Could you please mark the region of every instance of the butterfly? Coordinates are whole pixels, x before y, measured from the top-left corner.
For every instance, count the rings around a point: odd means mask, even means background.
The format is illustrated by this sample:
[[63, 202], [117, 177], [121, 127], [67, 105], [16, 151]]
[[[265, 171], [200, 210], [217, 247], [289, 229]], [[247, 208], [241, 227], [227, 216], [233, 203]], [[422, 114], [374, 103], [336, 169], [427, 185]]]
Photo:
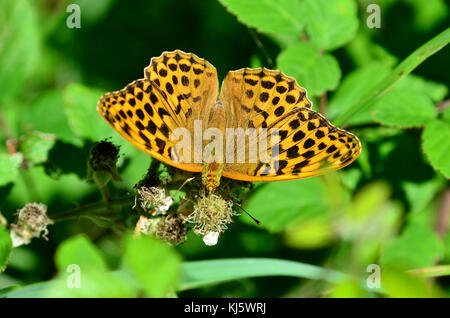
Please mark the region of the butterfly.
[[[183, 170], [202, 173], [202, 183], [209, 192], [213, 191], [219, 186], [221, 176], [242, 181], [276, 181], [311, 177], [342, 168], [353, 162], [361, 153], [361, 144], [356, 136], [344, 130], [334, 127], [324, 116], [313, 110], [305, 89], [298, 85], [295, 79], [284, 74], [280, 71], [263, 68], [245, 68], [228, 72], [222, 84], [219, 96], [219, 84], [216, 68], [206, 60], [191, 53], [176, 50], [151, 59], [149, 66], [144, 69], [144, 78], [136, 80], [121, 90], [105, 94], [99, 99], [97, 110], [110, 126], [131, 143], [157, 160]], [[203, 139], [212, 128], [217, 133], [225, 135], [232, 129], [243, 132], [251, 130], [252, 134], [244, 135], [244, 142], [231, 142], [229, 138], [217, 148], [211, 147], [205, 156], [205, 151], [213, 138]], [[239, 156], [247, 160], [217, 160], [250, 153], [255, 142], [259, 141], [256, 160], [249, 160], [250, 155]], [[181, 147], [179, 140], [171, 137], [181, 129], [188, 133], [182, 139], [195, 147]], [[268, 136], [267, 130], [277, 132]]]

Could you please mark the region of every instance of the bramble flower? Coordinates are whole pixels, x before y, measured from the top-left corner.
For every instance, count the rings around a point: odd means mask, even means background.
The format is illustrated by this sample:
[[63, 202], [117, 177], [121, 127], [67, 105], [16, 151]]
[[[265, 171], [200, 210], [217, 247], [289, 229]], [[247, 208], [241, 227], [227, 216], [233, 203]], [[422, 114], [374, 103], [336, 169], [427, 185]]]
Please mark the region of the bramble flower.
[[176, 216], [172, 215], [168, 215], [163, 217], [153, 218], [148, 218], [144, 216], [141, 216], [136, 226], [135, 233], [141, 233], [145, 235], [154, 236], [159, 239], [171, 244], [179, 244], [184, 242], [186, 238], [187, 233], [187, 229], [185, 228], [182, 220]]
[[19, 210], [18, 217], [16, 223], [11, 224], [11, 229], [10, 233], [14, 247], [29, 244], [32, 238], [40, 237], [42, 231], [43, 232], [42, 236], [47, 239], [46, 235], [48, 234], [47, 226], [54, 223], [46, 214], [47, 210], [47, 205], [40, 203], [27, 203], [23, 208]]
[[227, 229], [227, 224], [232, 223], [232, 216], [236, 215], [236, 212], [232, 210], [233, 202], [230, 200], [226, 200], [219, 196], [213, 193], [211, 193], [206, 196], [200, 196], [198, 200], [194, 203], [193, 212], [187, 216], [182, 216], [185, 221], [194, 224], [193, 230], [196, 234], [205, 236], [204, 239], [205, 244], [210, 245], [216, 245], [219, 234]]
[[151, 215], [161, 215], [167, 214], [167, 212], [173, 203], [173, 198], [167, 194], [166, 189], [162, 187], [147, 187], [143, 186], [139, 188], [138, 187], [137, 192], [136, 201], [139, 202], [140, 207], [147, 213]]
[[220, 234], [219, 232], [210, 232], [203, 237], [203, 242], [204, 240], [205, 245], [209, 246], [213, 246], [217, 244], [218, 240], [218, 238]]

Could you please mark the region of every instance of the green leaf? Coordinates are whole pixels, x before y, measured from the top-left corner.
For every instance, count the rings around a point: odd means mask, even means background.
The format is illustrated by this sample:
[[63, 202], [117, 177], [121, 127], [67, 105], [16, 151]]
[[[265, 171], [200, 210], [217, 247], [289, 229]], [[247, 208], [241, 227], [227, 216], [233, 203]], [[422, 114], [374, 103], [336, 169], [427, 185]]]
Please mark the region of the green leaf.
[[9, 231], [4, 226], [0, 226], [0, 272], [3, 272], [5, 269], [12, 252], [12, 242]]
[[13, 155], [11, 155], [4, 153], [0, 153], [0, 186], [10, 183], [10, 182], [14, 182], [18, 172], [20, 164], [22, 161], [23, 157], [21, 153], [17, 153]]
[[337, 60], [331, 55], [321, 53], [319, 48], [310, 43], [299, 42], [289, 47], [280, 54], [277, 60], [278, 68], [282, 70], [287, 75], [295, 77], [300, 85], [307, 89], [309, 95], [319, 95], [326, 91], [335, 89], [338, 85], [341, 73]]
[[437, 25], [445, 20], [448, 14], [448, 4], [443, 0], [430, 0], [426, 1], [418, 0], [409, 0], [408, 3], [412, 6], [414, 13], [413, 23], [412, 26], [418, 30], [425, 31], [430, 31]]
[[47, 90], [29, 105], [26, 112], [21, 113], [20, 120], [21, 118], [20, 126], [26, 131], [38, 131], [55, 135], [58, 139], [75, 144], [76, 145], [81, 146], [82, 143], [79, 137], [72, 132], [65, 114], [63, 104], [63, 96], [61, 90]]
[[367, 93], [338, 117], [334, 122], [337, 126], [341, 126], [358, 112], [362, 112], [367, 110], [400, 81], [419, 65], [432, 55], [447, 45], [450, 40], [450, 28], [448, 28], [417, 49], [404, 60], [391, 72], [388, 75], [378, 82], [374, 89]]
[[[386, 76], [390, 72], [390, 68], [379, 62], [374, 62], [363, 67], [357, 69], [348, 74], [344, 79], [329, 102], [327, 115], [332, 118], [347, 110], [361, 98], [365, 94], [373, 90], [377, 83], [379, 81]], [[349, 124], [360, 124], [374, 121], [369, 111], [365, 111], [357, 114], [348, 121]]]
[[237, 279], [253, 277], [280, 276], [298, 277], [317, 280], [323, 280], [335, 283], [345, 279], [346, 275], [333, 270], [329, 270], [316, 266], [308, 264], [286, 260], [263, 258], [243, 258], [239, 259], [209, 260], [185, 262], [182, 266], [182, 276], [178, 288], [180, 290], [192, 289]]
[[64, 89], [63, 93], [64, 107], [68, 122], [71, 129], [76, 135], [95, 141], [100, 140], [112, 135], [113, 131], [101, 117], [97, 111], [97, 103], [102, 94], [101, 91], [84, 86], [80, 84], [70, 84]]
[[359, 20], [357, 14], [357, 6], [354, 0], [305, 0], [303, 9], [305, 13], [304, 16], [307, 22], [306, 30], [312, 42], [317, 44], [321, 49], [333, 50], [343, 45], [351, 40], [356, 34], [359, 24]]
[[440, 120], [434, 120], [426, 124], [423, 134], [423, 149], [432, 166], [440, 171], [445, 177], [450, 178], [450, 123]]
[[0, 19], [1, 23], [0, 34], [0, 63], [1, 67], [0, 78], [0, 100], [11, 97], [20, 91], [23, 86], [26, 79], [32, 69], [34, 61], [36, 63], [39, 52], [39, 40], [40, 38], [39, 29], [33, 9], [28, 1], [16, 1], [0, 0]]
[[385, 67], [393, 67], [397, 62], [397, 58], [389, 53], [384, 47], [378, 44], [372, 40], [373, 32], [371, 29], [365, 28], [360, 28], [355, 38], [344, 47], [353, 62], [357, 67], [363, 67], [372, 63], [377, 62], [381, 64]]
[[248, 0], [244, 1], [238, 0], [220, 0], [221, 3], [231, 12], [236, 15], [241, 22], [255, 28], [259, 31], [277, 35], [287, 36], [290, 38], [298, 38], [303, 28], [304, 22], [304, 16], [302, 13], [301, 3], [298, 1], [286, 0], [267, 0], [263, 1], [259, 0]]
[[435, 178], [430, 180], [414, 183], [416, 182], [402, 181], [402, 187], [405, 193], [406, 198], [410, 206], [410, 212], [419, 212], [423, 211], [434, 198], [437, 193], [441, 188], [442, 184], [441, 180]]
[[329, 198], [326, 194], [326, 188], [320, 178], [314, 178], [310, 179], [298, 180], [269, 183], [261, 186], [261, 188], [256, 190], [246, 203], [245, 208], [261, 222], [261, 226], [272, 232], [277, 232], [307, 216], [316, 215], [327, 210], [327, 206], [324, 198]]
[[396, 89], [387, 93], [375, 104], [374, 111], [374, 115], [375, 120], [384, 124], [404, 128], [422, 126], [437, 116], [437, 112], [430, 98], [424, 94], [411, 90], [402, 90]]
[[449, 124], [450, 124], [450, 107], [446, 107], [442, 114], [442, 118]]
[[397, 269], [388, 268], [386, 269], [382, 269], [381, 287], [383, 288], [389, 297], [396, 298], [422, 298], [431, 296], [431, 289], [427, 281], [423, 278]]
[[434, 102], [438, 102], [442, 100], [448, 94], [448, 89], [446, 85], [425, 79], [421, 77], [417, 76], [413, 74], [409, 74], [409, 75], [399, 82], [394, 89], [400, 91], [405, 90], [409, 90], [423, 93], [427, 96]]
[[102, 271], [106, 270], [106, 265], [104, 260], [98, 249], [94, 246], [86, 236], [82, 235], [79, 235], [68, 239], [60, 244], [56, 253], [55, 258], [56, 265], [60, 272], [65, 272], [70, 265], [74, 264], [79, 266], [82, 271], [89, 271], [93, 270], [98, 271]]
[[437, 260], [443, 256], [444, 250], [443, 242], [439, 240], [434, 231], [423, 225], [416, 223], [412, 223], [407, 226], [399, 237], [389, 242], [383, 247], [380, 261], [383, 266], [387, 266], [399, 269], [412, 269], [430, 266], [434, 264]]
[[20, 144], [20, 149], [27, 161], [33, 164], [37, 164], [42, 163], [47, 161], [48, 157], [48, 153], [53, 146], [55, 142], [55, 136], [38, 132], [33, 132], [33, 133], [25, 137], [23, 141]]
[[[107, 271], [107, 266], [99, 250], [90, 241], [85, 235], [78, 235], [67, 240], [60, 244], [56, 253], [55, 262], [59, 271], [59, 279], [52, 281], [38, 290], [38, 295], [30, 297], [77, 297], [135, 297], [136, 295], [131, 282], [124, 278], [116, 276], [112, 273]], [[79, 279], [79, 285], [73, 282]], [[18, 290], [19, 295], [25, 291]]]
[[[38, 295], [30, 295], [30, 297], [73, 298], [127, 298], [136, 297], [136, 292], [133, 288], [131, 282], [122, 277], [119, 277], [113, 274], [115, 273], [98, 270], [92, 270], [86, 271], [80, 270], [81, 283], [79, 288], [70, 285], [70, 275], [75, 273], [69, 273], [64, 275], [64, 279], [55, 280], [49, 282], [50, 284], [42, 286], [42, 290], [38, 290]], [[24, 297], [19, 295], [25, 291], [23, 290], [19, 290], [15, 297]]]
[[180, 258], [171, 247], [153, 238], [146, 236], [135, 238], [128, 236], [125, 242], [124, 266], [141, 286], [148, 297], [167, 297], [171, 291], [173, 292], [178, 279], [180, 267]]

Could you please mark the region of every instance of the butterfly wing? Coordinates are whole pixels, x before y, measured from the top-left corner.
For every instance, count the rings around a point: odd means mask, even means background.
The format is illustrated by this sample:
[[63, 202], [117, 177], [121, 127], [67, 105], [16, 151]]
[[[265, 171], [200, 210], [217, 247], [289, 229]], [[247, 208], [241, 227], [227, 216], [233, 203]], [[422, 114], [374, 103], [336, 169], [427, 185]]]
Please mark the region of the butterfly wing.
[[178, 50], [173, 52], [165, 52], [160, 57], [151, 59], [150, 66], [145, 69], [145, 78], [135, 81], [119, 91], [108, 93], [100, 98], [97, 108], [102, 117], [124, 138], [141, 150], [149, 154], [156, 159], [180, 169], [195, 172], [203, 171], [200, 163], [194, 163], [192, 151], [189, 161], [183, 160], [183, 150], [177, 151], [176, 146], [179, 140], [173, 140], [169, 137], [176, 128], [186, 128], [190, 133], [190, 137], [193, 138], [193, 122], [208, 113], [217, 98], [218, 84], [217, 73], [214, 67], [206, 61], [199, 58], [192, 54], [187, 54]]
[[[280, 72], [261, 68], [252, 70], [246, 69], [228, 73], [222, 86], [221, 97], [227, 111], [235, 115], [235, 128], [240, 127], [244, 129], [255, 128], [256, 134], [245, 143], [245, 152], [249, 154], [252, 140], [260, 144], [261, 136], [259, 128], [267, 128], [268, 135], [272, 131], [276, 132], [277, 143], [268, 142], [264, 149], [258, 149], [258, 159], [254, 162], [248, 162], [227, 163], [224, 168], [223, 176], [228, 178], [246, 181], [273, 181], [303, 178], [317, 175], [344, 167], [354, 161], [358, 156], [361, 150], [361, 145], [357, 137], [350, 133], [335, 127], [324, 117], [311, 109], [311, 103], [306, 96], [306, 90], [302, 88], [291, 78], [286, 76]], [[233, 147], [235, 153], [244, 149]], [[261, 160], [264, 156], [266, 160]]]
[[145, 77], [157, 84], [163, 92], [169, 104], [173, 106], [174, 110], [174, 115], [180, 125], [192, 132], [194, 120], [207, 120], [212, 107], [216, 102], [218, 94], [218, 83], [217, 72], [214, 66], [207, 61], [191, 53], [186, 53], [180, 50], [176, 50], [172, 52], [165, 52], [160, 56], [151, 60], [150, 64], [144, 71]]

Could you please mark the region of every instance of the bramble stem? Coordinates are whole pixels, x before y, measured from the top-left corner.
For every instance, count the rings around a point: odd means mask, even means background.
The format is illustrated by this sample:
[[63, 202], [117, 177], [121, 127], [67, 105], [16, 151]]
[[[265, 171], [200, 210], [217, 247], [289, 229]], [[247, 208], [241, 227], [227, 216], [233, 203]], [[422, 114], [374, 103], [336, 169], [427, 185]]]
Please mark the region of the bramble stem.
[[110, 216], [110, 214], [104, 212], [109, 207], [121, 207], [133, 204], [134, 202], [134, 197], [123, 197], [125, 198], [114, 199], [107, 202], [104, 201], [92, 203], [82, 206], [76, 208], [57, 215], [50, 217], [56, 222], [77, 218], [85, 216]]
[[450, 274], [450, 265], [439, 265], [437, 266], [433, 266], [424, 268], [416, 269], [408, 271], [408, 272], [419, 276], [428, 278], [430, 277], [434, 277], [449, 276]]

